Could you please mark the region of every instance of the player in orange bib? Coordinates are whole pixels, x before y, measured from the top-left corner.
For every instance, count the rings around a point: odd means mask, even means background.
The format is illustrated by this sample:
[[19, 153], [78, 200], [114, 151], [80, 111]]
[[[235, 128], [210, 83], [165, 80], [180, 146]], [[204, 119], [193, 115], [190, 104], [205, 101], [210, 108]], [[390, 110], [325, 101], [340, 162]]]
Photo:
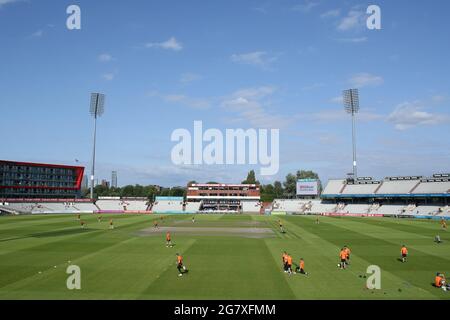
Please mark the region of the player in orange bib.
[[289, 274], [290, 276], [292, 273], [292, 262], [293, 260], [291, 256], [290, 255], [289, 253], [287, 256], [287, 271]]
[[282, 263], [284, 272], [287, 272], [287, 256], [288, 256], [285, 250], [282, 255]]
[[297, 268], [296, 272], [307, 275], [309, 274], [305, 271], [305, 263], [303, 258], [300, 258], [299, 265]]
[[172, 247], [171, 236], [170, 232], [167, 232], [166, 235], [166, 247], [170, 247], [168, 246]]
[[403, 245], [401, 249], [401, 260], [402, 262], [406, 262], [407, 261], [408, 251], [405, 245]]
[[87, 227], [86, 223], [84, 221], [80, 221], [81, 227], [83, 229]]
[[179, 276], [181, 276], [186, 272], [186, 268], [183, 264], [183, 257], [179, 254], [178, 253], [176, 254], [177, 258], [177, 268], [179, 272]]
[[340, 251], [339, 255], [340, 259], [340, 263], [338, 265], [341, 269], [345, 269], [346, 268], [347, 254], [343, 247]]
[[349, 247], [348, 246], [344, 246], [344, 250], [346, 254], [346, 264], [348, 265], [351, 263], [349, 263], [351, 251]]
[[434, 285], [435, 287], [440, 288], [445, 291], [446, 291], [450, 290], [450, 283], [449, 285], [446, 281], [445, 275], [441, 273], [438, 272], [436, 275]]
[[441, 223], [443, 229], [447, 229], [447, 224], [444, 218], [443, 220], [442, 218]]
[[154, 222], [154, 228], [158, 229], [158, 222], [156, 219]]
[[113, 219], [110, 219], [109, 223], [109, 227], [110, 229], [114, 229]]

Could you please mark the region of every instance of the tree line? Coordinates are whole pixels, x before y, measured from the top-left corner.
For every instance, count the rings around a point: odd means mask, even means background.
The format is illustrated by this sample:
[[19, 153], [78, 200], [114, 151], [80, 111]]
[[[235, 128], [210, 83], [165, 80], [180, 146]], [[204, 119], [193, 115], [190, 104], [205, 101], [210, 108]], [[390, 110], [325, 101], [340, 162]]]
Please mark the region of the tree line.
[[[246, 179], [242, 181], [242, 184], [256, 184], [260, 186], [261, 201], [267, 202], [271, 202], [276, 198], [296, 198], [296, 184], [298, 179], [319, 179], [318, 174], [310, 170], [299, 170], [294, 173], [289, 173], [283, 182], [279, 181], [275, 181], [270, 184], [261, 184], [256, 178], [255, 171], [251, 170], [247, 175]], [[112, 187], [101, 185], [94, 186], [94, 198], [107, 196], [124, 197], [144, 197], [152, 200], [157, 196], [167, 196], [186, 197], [187, 188], [178, 186], [166, 188], [153, 185], [149, 185], [145, 186], [137, 184], [135, 185], [128, 185], [121, 187]], [[85, 189], [83, 192], [84, 197], [89, 197], [89, 189]], [[190, 181], [187, 185], [198, 183], [195, 181]], [[209, 183], [217, 183], [219, 182], [210, 181]], [[319, 192], [321, 188], [319, 184]]]

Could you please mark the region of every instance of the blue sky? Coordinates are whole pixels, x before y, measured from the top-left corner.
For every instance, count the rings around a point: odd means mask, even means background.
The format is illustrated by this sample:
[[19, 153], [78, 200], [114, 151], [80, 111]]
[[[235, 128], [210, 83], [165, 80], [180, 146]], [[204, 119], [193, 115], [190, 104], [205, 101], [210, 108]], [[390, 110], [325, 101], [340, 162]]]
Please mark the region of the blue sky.
[[[445, 0], [423, 1], [327, 1], [323, 0], [257, 1], [122, 1], [0, 0], [0, 136], [2, 141], [0, 159], [74, 164], [76, 159], [88, 167], [92, 149], [92, 121], [88, 113], [90, 92], [103, 92], [106, 96], [105, 115], [98, 121], [97, 177], [109, 179], [111, 170], [118, 170], [119, 185], [135, 184], [185, 185], [188, 180], [238, 182], [244, 178], [250, 166], [199, 166], [178, 167], [171, 164], [170, 153], [175, 143], [170, 141], [171, 132], [178, 128], [193, 129], [193, 120], [202, 120], [204, 128], [276, 128], [280, 129], [280, 170], [276, 176], [260, 177], [262, 182], [271, 182], [299, 169], [310, 169], [318, 172], [323, 180], [342, 176], [351, 171], [351, 121], [344, 112], [340, 98], [343, 89], [359, 87], [361, 104], [357, 127], [358, 171], [362, 176], [421, 175], [450, 171], [450, 40], [449, 2]], [[382, 13], [382, 30], [366, 29], [366, 9], [369, 4], [379, 5]], [[73, 3], [81, 7], [81, 30], [68, 30], [66, 8]], [[236, 106], [233, 101], [245, 101]]]

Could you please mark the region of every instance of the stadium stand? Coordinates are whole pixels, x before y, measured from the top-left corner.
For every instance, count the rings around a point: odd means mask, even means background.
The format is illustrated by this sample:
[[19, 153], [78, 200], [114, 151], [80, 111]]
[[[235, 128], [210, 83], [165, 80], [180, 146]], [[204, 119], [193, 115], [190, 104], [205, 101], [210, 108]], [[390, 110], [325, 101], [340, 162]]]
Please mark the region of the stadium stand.
[[260, 213], [261, 208], [261, 204], [260, 201], [242, 201], [242, 212], [245, 213]]
[[434, 181], [430, 182], [422, 181], [418, 186], [412, 193], [415, 194], [423, 194], [444, 193], [450, 193], [450, 181], [441, 181], [443, 182]]
[[345, 181], [344, 179], [341, 179], [337, 180], [329, 180], [323, 192], [323, 194], [340, 194], [345, 186]]
[[439, 209], [442, 207], [436, 206], [418, 206], [416, 210], [415, 209], [415, 214], [420, 215], [436, 215], [439, 213]]
[[374, 194], [377, 189], [380, 185], [379, 183], [377, 184], [369, 183], [371, 184], [346, 184], [344, 190], [343, 188], [342, 194]]
[[8, 209], [17, 213], [18, 214], [48, 214], [71, 213], [91, 213], [98, 209], [93, 203], [85, 202], [10, 202], [8, 203], [4, 203], [2, 207]]
[[187, 213], [198, 213], [200, 209], [201, 203], [202, 202], [186, 202], [184, 209], [184, 212]]
[[410, 193], [413, 188], [418, 184], [420, 183], [420, 180], [408, 180], [398, 181], [384, 180], [377, 192], [375, 193], [380, 194], [406, 194]]
[[381, 205], [377, 211], [373, 213], [379, 214], [388, 215], [400, 215], [405, 207], [404, 205]]
[[308, 202], [307, 200], [287, 199], [275, 199], [273, 202], [273, 209], [271, 210], [278, 212], [285, 212], [302, 213], [305, 211], [305, 207]]
[[307, 210], [306, 212], [317, 214], [332, 213], [336, 212], [337, 204], [324, 203], [320, 203], [322, 202], [315, 200], [317, 201], [311, 201], [311, 209]]
[[85, 213], [91, 213], [97, 210], [98, 210], [98, 208], [95, 204], [91, 203], [74, 203], [72, 207], [79, 211]]
[[100, 198], [100, 199], [96, 201], [96, 204], [99, 209], [99, 210], [106, 211], [112, 211], [110, 212], [117, 211], [122, 211], [126, 210], [126, 206], [123, 201], [119, 198], [115, 199], [104, 199]]
[[[430, 178], [425, 178], [421, 176], [409, 176], [387, 177], [380, 181], [374, 180], [370, 177], [358, 178], [356, 181], [350, 178], [346, 179], [331, 179], [326, 186], [321, 196], [323, 203], [332, 203], [337, 207], [330, 213], [343, 214], [380, 215], [410, 217], [431, 218], [435, 216], [450, 216], [448, 209], [450, 194], [450, 174], [435, 174]], [[324, 213], [325, 210], [329, 212], [331, 208], [321, 208], [321, 204], [316, 203], [305, 213]]]
[[368, 204], [348, 204], [350, 205], [346, 205], [341, 211], [342, 212], [356, 214], [365, 214], [369, 213], [369, 210], [371, 206]]
[[145, 200], [129, 199], [124, 199], [123, 201], [126, 208], [126, 211], [146, 211], [148, 207], [148, 202], [145, 198]]
[[185, 213], [187, 212], [183, 211], [183, 206], [184, 198], [182, 197], [163, 197], [159, 196], [155, 198], [155, 201], [152, 206], [152, 212], [155, 213]]

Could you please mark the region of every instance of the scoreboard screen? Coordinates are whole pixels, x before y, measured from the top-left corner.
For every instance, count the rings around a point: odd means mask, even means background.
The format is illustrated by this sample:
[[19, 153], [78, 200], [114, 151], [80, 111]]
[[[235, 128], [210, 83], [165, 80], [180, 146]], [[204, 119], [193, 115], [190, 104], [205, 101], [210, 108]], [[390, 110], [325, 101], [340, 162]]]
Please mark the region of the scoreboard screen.
[[296, 194], [299, 196], [317, 196], [319, 192], [319, 181], [315, 179], [300, 179], [297, 181], [296, 190]]

